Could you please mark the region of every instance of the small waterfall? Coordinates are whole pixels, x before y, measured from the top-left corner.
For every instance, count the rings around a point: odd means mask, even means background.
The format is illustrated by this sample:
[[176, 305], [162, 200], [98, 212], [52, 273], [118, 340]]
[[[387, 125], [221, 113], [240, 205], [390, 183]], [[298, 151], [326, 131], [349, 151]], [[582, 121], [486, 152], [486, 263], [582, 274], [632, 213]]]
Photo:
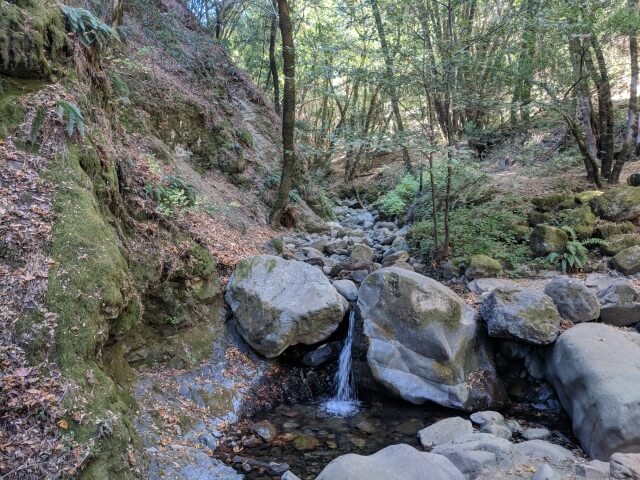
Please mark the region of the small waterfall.
[[334, 381], [336, 394], [324, 404], [324, 408], [328, 413], [339, 416], [348, 416], [354, 413], [358, 410], [359, 404], [355, 391], [354, 379], [351, 367], [352, 363], [352, 349], [353, 335], [355, 327], [355, 307], [350, 310], [349, 320], [348, 333], [340, 354], [338, 369], [335, 375]]

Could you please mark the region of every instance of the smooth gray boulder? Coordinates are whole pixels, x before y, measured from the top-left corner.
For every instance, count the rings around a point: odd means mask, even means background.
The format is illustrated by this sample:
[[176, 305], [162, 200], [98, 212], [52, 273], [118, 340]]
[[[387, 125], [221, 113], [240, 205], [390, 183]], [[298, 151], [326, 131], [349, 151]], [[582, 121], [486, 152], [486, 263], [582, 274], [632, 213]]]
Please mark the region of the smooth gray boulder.
[[578, 465], [577, 470], [578, 476], [583, 479], [588, 480], [610, 480], [610, 467], [609, 463], [597, 460], [592, 460], [586, 463]]
[[618, 480], [640, 480], [640, 454], [630, 454], [614, 453], [610, 459], [610, 474], [613, 479]]
[[422, 446], [426, 449], [430, 449], [441, 444], [451, 442], [460, 436], [473, 433], [473, 428], [470, 421], [459, 417], [451, 417], [439, 421], [419, 431], [418, 436]]
[[321, 471], [316, 480], [388, 480], [398, 478], [405, 480], [465, 480], [464, 476], [447, 458], [433, 453], [421, 452], [406, 444], [400, 444], [387, 447], [369, 456], [363, 456], [355, 454], [343, 455], [333, 460]]
[[370, 247], [364, 244], [355, 244], [350, 254], [350, 262], [364, 261], [368, 262], [373, 260], [375, 254], [374, 250]]
[[597, 319], [600, 315], [600, 306], [596, 294], [584, 284], [581, 280], [565, 276], [561, 276], [551, 281], [544, 289], [544, 293], [551, 297], [555, 304], [561, 317], [569, 320], [575, 323], [586, 322]]
[[525, 342], [540, 345], [552, 343], [557, 337], [560, 331], [561, 318], [552, 299], [544, 293], [534, 289], [518, 287], [509, 289], [498, 288], [493, 291], [483, 303], [480, 309], [480, 314], [486, 322], [490, 336], [500, 338], [521, 340]]
[[461, 436], [451, 442], [434, 447], [433, 452], [447, 457], [459, 470], [473, 478], [482, 472], [488, 470], [495, 470], [499, 468], [508, 468], [514, 466], [514, 459], [513, 444], [507, 440], [488, 433], [474, 433]]
[[560, 463], [574, 458], [573, 453], [564, 447], [542, 440], [529, 440], [519, 443], [513, 445], [514, 451], [520, 462], [521, 460], [532, 461], [544, 459], [550, 462], [556, 463]]
[[333, 333], [343, 319], [347, 303], [331, 284], [322, 271], [303, 262], [288, 260], [268, 255], [263, 255], [244, 259], [239, 264], [228, 282], [225, 298], [238, 322], [238, 329], [243, 338], [257, 351], [268, 358], [276, 357], [288, 347], [299, 343], [312, 344], [322, 341]]
[[434, 280], [408, 270], [392, 267], [375, 271], [364, 280], [359, 291], [358, 305], [363, 321], [363, 332], [367, 341], [367, 363], [374, 378], [391, 392], [412, 403], [421, 404], [430, 401], [446, 406], [466, 410], [486, 408], [502, 403], [505, 397], [504, 388], [497, 376], [493, 362], [481, 333], [474, 310], [467, 305], [452, 291]]
[[598, 292], [598, 296], [601, 306], [601, 320], [606, 323], [616, 326], [625, 326], [634, 324], [640, 322], [640, 290], [630, 282], [625, 280], [618, 280], [613, 282], [605, 289]]
[[349, 301], [353, 301], [357, 300], [358, 294], [358, 289], [354, 282], [350, 280], [344, 279], [333, 281], [333, 285], [339, 293], [345, 297]]
[[555, 389], [563, 406], [571, 418], [575, 435], [589, 455], [600, 460], [608, 460], [610, 455], [615, 452], [631, 453], [640, 451], [640, 334], [627, 332], [606, 325], [591, 323], [582, 323], [564, 332], [547, 355], [546, 362], [546, 377]]

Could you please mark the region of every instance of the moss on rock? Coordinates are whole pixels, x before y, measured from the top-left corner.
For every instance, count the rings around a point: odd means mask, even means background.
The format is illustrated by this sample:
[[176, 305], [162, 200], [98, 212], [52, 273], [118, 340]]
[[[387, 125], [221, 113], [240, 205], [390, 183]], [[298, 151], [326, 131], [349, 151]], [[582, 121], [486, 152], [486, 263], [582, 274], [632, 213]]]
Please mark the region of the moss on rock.
[[574, 195], [564, 192], [560, 192], [535, 198], [531, 201], [539, 211], [546, 212], [575, 207]]
[[621, 251], [614, 256], [612, 260], [613, 266], [624, 274], [627, 275], [632, 275], [640, 272], [640, 245], [635, 245]]
[[560, 212], [558, 220], [559, 224], [569, 227], [576, 233], [577, 238], [583, 240], [591, 237], [593, 233], [596, 223], [596, 217], [592, 212], [588, 205], [583, 205], [581, 207]]
[[470, 279], [485, 278], [498, 276], [502, 271], [502, 266], [500, 262], [484, 254], [478, 254], [480, 255], [475, 255], [470, 258], [469, 263], [464, 274]]
[[624, 234], [616, 235], [612, 236], [607, 239], [607, 245], [603, 246], [604, 253], [608, 255], [613, 256], [626, 249], [633, 246], [640, 245], [640, 234], [632, 234]]
[[51, 0], [22, 0], [15, 2], [0, 2], [0, 74], [16, 77], [30, 78], [47, 76], [54, 70], [55, 62], [64, 58], [68, 52], [69, 41], [65, 31], [64, 19], [58, 3]]
[[628, 234], [634, 232], [636, 228], [634, 224], [628, 221], [618, 223], [606, 223], [599, 225], [595, 229], [595, 236], [603, 239], [607, 239], [615, 235]]
[[605, 192], [597, 190], [590, 190], [588, 191], [583, 191], [575, 194], [575, 199], [576, 203], [583, 205], [588, 205], [591, 200], [600, 196]]
[[596, 215], [604, 219], [616, 222], [633, 221], [640, 217], [640, 188], [628, 186], [614, 188], [597, 197], [593, 198], [590, 202], [591, 208]]
[[568, 241], [568, 234], [562, 229], [547, 225], [537, 225], [533, 230], [530, 236], [530, 244], [533, 251], [539, 255], [547, 255], [550, 253], [562, 253]]

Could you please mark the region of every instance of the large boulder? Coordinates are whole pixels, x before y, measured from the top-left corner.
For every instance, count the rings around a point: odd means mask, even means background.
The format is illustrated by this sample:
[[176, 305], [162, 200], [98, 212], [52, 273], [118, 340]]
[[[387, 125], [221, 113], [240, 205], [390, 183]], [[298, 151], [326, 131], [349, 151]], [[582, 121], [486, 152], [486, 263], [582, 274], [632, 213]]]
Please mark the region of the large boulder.
[[480, 314], [487, 324], [489, 335], [496, 338], [515, 339], [538, 345], [543, 345], [551, 343], [556, 339], [560, 331], [561, 318], [553, 301], [547, 294], [534, 289], [517, 287], [508, 289], [499, 288], [494, 290], [483, 303], [480, 310]]
[[560, 221], [562, 225], [569, 227], [574, 231], [578, 239], [586, 239], [592, 236], [596, 223], [597, 218], [592, 212], [588, 205], [584, 205], [574, 209], [563, 211], [560, 216]]
[[594, 213], [602, 218], [616, 222], [621, 222], [627, 220], [634, 220], [640, 217], [640, 188], [628, 186], [626, 187], [620, 187], [612, 189], [597, 197], [593, 198], [590, 202], [591, 207]]
[[269, 358], [275, 357], [282, 353], [288, 346], [300, 343], [313, 344], [324, 340], [334, 332], [344, 317], [347, 302], [336, 290], [320, 270], [305, 263], [268, 255], [262, 255], [245, 259], [239, 263], [228, 283], [225, 298], [238, 322], [238, 330], [246, 341], [261, 354]]
[[421, 452], [406, 444], [390, 445], [370, 456], [363, 456], [355, 454], [349, 454], [338, 457], [329, 463], [320, 473], [316, 480], [388, 480], [392, 479], [415, 480], [465, 480], [464, 476], [445, 456], [425, 452]]
[[531, 248], [536, 254], [541, 256], [550, 254], [551, 253], [561, 253], [563, 252], [568, 241], [568, 236], [566, 232], [559, 228], [547, 225], [541, 224], [534, 227], [529, 239]]
[[612, 263], [615, 268], [626, 275], [633, 275], [640, 272], [640, 246], [636, 245], [625, 249], [615, 255], [612, 260]]
[[609, 326], [593, 323], [582, 323], [564, 332], [547, 355], [546, 364], [546, 376], [557, 392], [563, 406], [571, 418], [575, 435], [589, 455], [600, 460], [608, 460], [613, 452], [640, 453], [640, 362], [640, 334], [625, 332]]
[[600, 307], [597, 296], [593, 290], [588, 288], [580, 279], [562, 276], [551, 281], [545, 288], [544, 293], [551, 297], [555, 304], [562, 318], [570, 320], [575, 323], [596, 320], [600, 315]]
[[613, 281], [606, 287], [598, 291], [598, 298], [601, 305], [601, 320], [606, 323], [616, 326], [625, 326], [634, 324], [640, 322], [640, 290], [630, 282], [625, 280]]
[[504, 397], [504, 390], [496, 374], [495, 367], [482, 336], [474, 310], [464, 303], [454, 292], [434, 280], [408, 270], [392, 267], [375, 271], [366, 278], [359, 291], [358, 306], [362, 316], [366, 347], [366, 360], [374, 378], [391, 392], [412, 403], [419, 404], [430, 401], [446, 406], [466, 410], [484, 408], [501, 403]]

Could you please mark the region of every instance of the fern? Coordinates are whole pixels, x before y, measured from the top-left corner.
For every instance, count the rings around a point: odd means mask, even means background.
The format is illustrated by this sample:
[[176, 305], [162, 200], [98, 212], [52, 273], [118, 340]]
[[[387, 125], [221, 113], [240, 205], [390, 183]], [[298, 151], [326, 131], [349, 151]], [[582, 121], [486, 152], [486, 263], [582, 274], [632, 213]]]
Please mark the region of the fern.
[[117, 31], [105, 23], [100, 20], [89, 11], [81, 8], [76, 8], [63, 5], [61, 8], [66, 18], [71, 31], [77, 35], [80, 42], [85, 48], [96, 47], [99, 51], [113, 42], [120, 41], [120, 37]]
[[73, 103], [65, 101], [59, 101], [57, 108], [57, 112], [61, 122], [65, 122], [66, 117], [66, 125], [67, 135], [71, 138], [76, 130], [82, 138], [85, 136], [85, 125], [84, 118], [78, 106]]
[[607, 247], [609, 244], [609, 242], [603, 239], [597, 238], [591, 238], [586, 240], [582, 241], [582, 245], [586, 247]]

